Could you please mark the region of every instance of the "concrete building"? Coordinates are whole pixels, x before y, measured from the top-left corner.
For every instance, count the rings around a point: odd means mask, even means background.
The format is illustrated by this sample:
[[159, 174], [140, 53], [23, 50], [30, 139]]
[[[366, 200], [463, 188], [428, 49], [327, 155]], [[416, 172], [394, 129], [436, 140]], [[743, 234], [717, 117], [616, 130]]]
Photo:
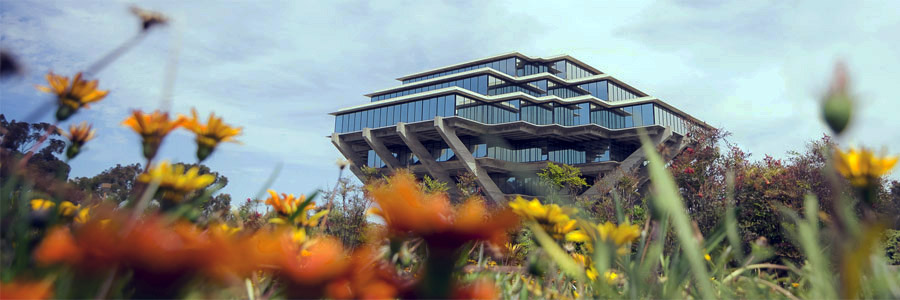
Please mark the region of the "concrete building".
[[613, 184], [624, 172], [641, 172], [645, 159], [638, 138], [639, 127], [647, 132], [656, 144], [668, 148], [670, 157], [680, 152], [690, 140], [683, 137], [694, 127], [707, 125], [682, 111], [568, 55], [540, 58], [530, 57], [514, 52], [425, 71], [399, 78], [401, 85], [364, 95], [371, 98], [371, 102], [334, 111], [335, 128], [331, 141], [352, 164], [351, 169], [358, 177], [363, 176], [360, 167], [367, 166], [387, 173], [402, 167], [421, 177], [426, 174], [451, 186], [451, 194], [455, 194], [455, 177], [465, 173], [475, 174], [480, 188], [489, 200], [499, 202], [512, 194], [535, 195], [540, 194], [536, 173], [551, 161], [579, 167], [591, 186], [582, 195], [596, 194]]

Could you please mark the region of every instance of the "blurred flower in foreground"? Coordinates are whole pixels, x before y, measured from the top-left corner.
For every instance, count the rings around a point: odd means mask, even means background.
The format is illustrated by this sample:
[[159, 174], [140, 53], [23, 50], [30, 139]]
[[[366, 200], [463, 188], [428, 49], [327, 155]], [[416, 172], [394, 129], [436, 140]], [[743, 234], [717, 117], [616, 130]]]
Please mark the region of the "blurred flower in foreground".
[[[632, 225], [628, 223], [616, 225], [610, 222], [596, 225], [597, 235], [601, 241], [614, 244], [617, 248], [617, 254], [624, 255], [629, 252], [631, 243], [640, 236], [640, 227], [637, 225]], [[586, 232], [584, 228], [582, 230], [574, 231], [566, 235], [566, 240], [574, 242], [584, 242], [587, 249], [593, 249], [593, 234]]]
[[82, 73], [77, 73], [72, 81], [70, 86], [68, 77], [62, 76], [50, 72], [45, 76], [50, 86], [37, 86], [37, 89], [44, 92], [55, 94], [57, 97], [59, 106], [56, 115], [57, 121], [63, 121], [67, 119], [81, 108], [89, 108], [89, 104], [95, 102], [102, 100], [109, 92], [97, 89], [98, 84], [98, 80], [94, 80], [88, 81], [82, 80]]
[[515, 213], [524, 218], [536, 222], [543, 227], [543, 229], [555, 239], [560, 240], [564, 238], [566, 234], [576, 229], [576, 220], [570, 218], [568, 214], [572, 212], [570, 209], [564, 209], [555, 204], [544, 205], [536, 198], [530, 201], [525, 200], [521, 197], [517, 197], [514, 201], [510, 202], [509, 205]]
[[506, 231], [518, 225], [518, 218], [508, 209], [489, 213], [482, 200], [473, 198], [464, 203], [454, 210], [444, 194], [426, 194], [411, 174], [399, 174], [393, 176], [386, 182], [371, 188], [372, 197], [379, 207], [370, 209], [372, 214], [380, 216], [392, 232], [399, 234], [411, 233], [423, 237], [429, 245], [450, 248], [454, 248], [472, 240], [488, 240], [499, 246], [506, 242]]
[[850, 148], [849, 152], [844, 152], [839, 149], [835, 149], [836, 153], [835, 158], [835, 167], [839, 173], [849, 180], [852, 185], [859, 188], [865, 188], [877, 183], [878, 178], [889, 173], [898, 160], [898, 156], [885, 156], [881, 157], [877, 156], [870, 150], [864, 148], [862, 149]]
[[51, 281], [39, 281], [35, 282], [17, 281], [6, 283], [0, 281], [0, 299], [49, 299], [53, 297], [53, 285]]
[[485, 279], [481, 279], [471, 283], [457, 287], [453, 293], [453, 299], [498, 299], [500, 294], [500, 290], [498, 290], [497, 286], [493, 281]]
[[[211, 174], [199, 174], [199, 167], [193, 167], [185, 171], [185, 166], [181, 164], [172, 165], [167, 161], [163, 161], [150, 169], [149, 171], [138, 176], [138, 180], [144, 183], [159, 182], [159, 186], [158, 193], [161, 193], [162, 198], [172, 203], [179, 203], [184, 200], [186, 196], [195, 191], [205, 188], [215, 181], [215, 176]], [[164, 205], [167, 203], [162, 201]]]
[[108, 209], [101, 208], [100, 217], [95, 218], [76, 228], [60, 227], [49, 230], [34, 252], [34, 260], [41, 265], [65, 264], [87, 275], [94, 276], [105, 274], [112, 268], [120, 267], [130, 270], [140, 291], [136, 292], [140, 296], [158, 298], [173, 298], [182, 285], [191, 283], [190, 276], [197, 275], [231, 284], [239, 283], [262, 265], [270, 265], [275, 261], [269, 257], [276, 253], [270, 245], [277, 244], [281, 236], [279, 232], [261, 231], [255, 235], [230, 234], [221, 230], [201, 230], [191, 224], [178, 222], [171, 224], [161, 217], [144, 218], [132, 227], [126, 214], [117, 214]]
[[827, 124], [836, 134], [840, 135], [846, 128], [849, 123], [852, 116], [853, 104], [853, 99], [849, 92], [848, 83], [848, 77], [846, 67], [843, 63], [836, 64], [831, 85], [828, 92], [824, 98], [824, 102], [822, 107], [823, 111], [823, 116]]
[[136, 6], [131, 6], [130, 10], [133, 14], [137, 16], [141, 21], [142, 30], [146, 31], [154, 26], [159, 25], [164, 25], [168, 23], [168, 18], [164, 15], [158, 12], [142, 9]]
[[217, 117], [211, 112], [205, 125], [200, 122], [196, 109], [191, 109], [192, 117], [185, 122], [184, 127], [196, 134], [196, 142], [198, 146], [197, 155], [199, 162], [205, 160], [215, 149], [218, 144], [222, 142], [237, 142], [233, 138], [241, 133], [241, 128], [232, 127], [224, 123], [221, 117]]
[[152, 160], [155, 156], [165, 136], [175, 129], [184, 125], [186, 121], [184, 117], [180, 116], [174, 120], [171, 120], [168, 113], [164, 113], [158, 110], [149, 115], [139, 110], [134, 110], [131, 116], [124, 120], [121, 124], [131, 128], [142, 137], [143, 153], [145, 158]]
[[57, 130], [71, 142], [68, 148], [66, 154], [70, 160], [79, 154], [83, 145], [88, 141], [94, 138], [95, 130], [92, 130], [92, 126], [87, 124], [86, 122], [81, 122], [78, 126], [71, 124], [68, 132], [66, 132], [61, 129]]

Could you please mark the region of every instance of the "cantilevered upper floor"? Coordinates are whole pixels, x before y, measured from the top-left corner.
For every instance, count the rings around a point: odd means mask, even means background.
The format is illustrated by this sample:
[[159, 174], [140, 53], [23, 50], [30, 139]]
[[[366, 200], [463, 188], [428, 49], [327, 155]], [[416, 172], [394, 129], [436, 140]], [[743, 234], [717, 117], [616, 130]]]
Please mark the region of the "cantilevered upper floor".
[[693, 125], [707, 126], [706, 124], [670, 105], [584, 63], [567, 55], [544, 58], [533, 58], [514, 52], [436, 69], [401, 77], [402, 85], [368, 94], [371, 102], [335, 111], [335, 133], [339, 134], [360, 131], [365, 128], [377, 128], [394, 125], [398, 122], [411, 123], [432, 120], [437, 116], [446, 117], [456, 116], [487, 124], [496, 124], [522, 121], [538, 125], [576, 126], [593, 124], [612, 129], [619, 129], [653, 125], [671, 126], [676, 133], [684, 133]]

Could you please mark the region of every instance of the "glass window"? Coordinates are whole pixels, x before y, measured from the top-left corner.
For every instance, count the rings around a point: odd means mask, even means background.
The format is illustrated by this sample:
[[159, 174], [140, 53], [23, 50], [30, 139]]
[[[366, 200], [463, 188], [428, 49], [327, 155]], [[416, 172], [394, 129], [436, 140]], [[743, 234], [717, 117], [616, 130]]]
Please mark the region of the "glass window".
[[414, 115], [414, 120], [417, 121], [421, 121], [422, 119], [422, 101], [417, 101], [415, 102]]
[[364, 128], [366, 127], [368, 123], [368, 115], [367, 111], [361, 111], [360, 114], [361, 114], [360, 125], [360, 129]]
[[409, 103], [403, 103], [401, 106], [401, 121], [406, 123], [410, 122], [409, 113]]

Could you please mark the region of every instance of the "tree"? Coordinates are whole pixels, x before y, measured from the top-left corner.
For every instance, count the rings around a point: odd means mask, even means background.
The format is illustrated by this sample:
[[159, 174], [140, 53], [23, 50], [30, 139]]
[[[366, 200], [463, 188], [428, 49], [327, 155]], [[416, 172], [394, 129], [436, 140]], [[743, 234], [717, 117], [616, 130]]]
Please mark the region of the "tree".
[[449, 189], [446, 182], [444, 182], [434, 179], [427, 175], [424, 175], [422, 183], [423, 185], [423, 190], [428, 193], [446, 193]]
[[78, 177], [71, 180], [72, 183], [84, 190], [93, 194], [100, 199], [107, 199], [116, 203], [121, 203], [131, 197], [138, 183], [137, 178], [144, 168], [140, 164], [134, 163], [135, 164], [125, 165], [118, 164], [114, 167], [109, 168], [92, 177]]
[[543, 168], [537, 174], [542, 183], [554, 191], [562, 191], [573, 196], [577, 195], [582, 189], [588, 186], [588, 184], [582, 176], [580, 168], [565, 164], [556, 164], [548, 161], [547, 167]]
[[18, 160], [34, 147], [47, 134], [46, 138], [28, 161], [28, 168], [44, 174], [50, 174], [63, 179], [67, 178], [71, 168], [68, 164], [57, 157], [65, 150], [66, 143], [54, 126], [46, 122], [36, 123], [18, 122], [14, 120], [7, 121], [4, 115], [0, 113], [0, 148], [7, 153], [9, 158]]
[[333, 192], [327, 192], [323, 193], [325, 199], [331, 199], [334, 205], [329, 212], [326, 226], [324, 229], [325, 233], [339, 238], [343, 244], [352, 248], [362, 244], [366, 239], [365, 235], [368, 223], [366, 219], [366, 213], [370, 207], [372, 202], [364, 193], [365, 188], [352, 182], [349, 178], [341, 178]]

